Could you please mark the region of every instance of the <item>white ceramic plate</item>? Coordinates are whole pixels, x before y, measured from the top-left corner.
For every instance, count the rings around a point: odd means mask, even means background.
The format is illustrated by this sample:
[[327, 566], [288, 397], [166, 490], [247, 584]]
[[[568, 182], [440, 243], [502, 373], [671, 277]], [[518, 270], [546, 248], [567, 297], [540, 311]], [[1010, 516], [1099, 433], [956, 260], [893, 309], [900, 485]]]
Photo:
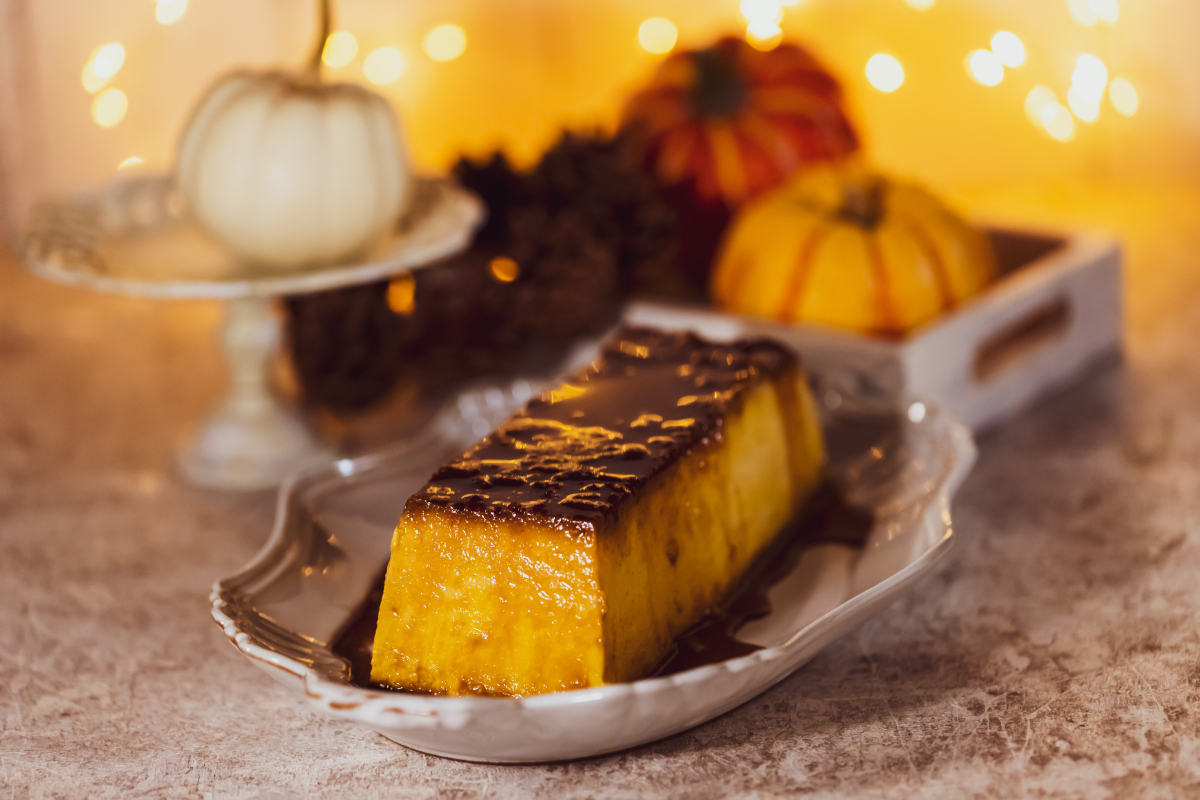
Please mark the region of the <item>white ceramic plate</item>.
[[240, 652], [324, 714], [359, 722], [401, 744], [436, 755], [489, 762], [541, 762], [594, 756], [664, 738], [705, 722], [753, 698], [797, 669], [825, 646], [885, 607], [944, 560], [959, 535], [951, 531], [950, 499], [973, 464], [975, 449], [967, 430], [949, 415], [917, 401], [897, 416], [863, 418], [841, 409], [827, 414], [826, 429], [833, 479], [849, 504], [873, 509], [877, 520], [863, 548], [829, 545], [812, 548], [771, 592], [772, 614], [743, 627], [737, 637], [765, 648], [750, 655], [664, 677], [527, 698], [442, 697], [364, 689], [346, 682], [347, 664], [330, 650], [330, 642], [364, 598], [387, 559], [391, 534], [407, 497], [423, 485], [435, 468], [523, 404], [533, 390], [521, 381], [510, 388], [465, 393], [423, 437], [389, 453], [337, 462], [333, 467], [295, 477], [281, 489], [275, 529], [261, 553], [243, 571], [214, 585], [212, 616]]

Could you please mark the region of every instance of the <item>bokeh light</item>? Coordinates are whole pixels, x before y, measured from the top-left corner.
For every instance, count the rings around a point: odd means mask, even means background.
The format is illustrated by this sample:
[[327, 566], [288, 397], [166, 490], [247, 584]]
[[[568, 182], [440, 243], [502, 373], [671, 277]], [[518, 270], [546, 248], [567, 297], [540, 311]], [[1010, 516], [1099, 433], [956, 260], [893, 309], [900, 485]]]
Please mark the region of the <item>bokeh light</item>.
[[1074, 120], [1071, 113], [1068, 109], [1057, 102], [1045, 106], [1041, 113], [1041, 123], [1048, 134], [1053, 138], [1059, 141], [1068, 141], [1073, 138], [1075, 130]]
[[1119, 17], [1119, 7], [1118, 0], [1089, 0], [1089, 5], [1093, 13], [1101, 20], [1109, 24], [1115, 23]]
[[86, 63], [81, 78], [82, 84], [89, 93], [95, 93], [105, 86], [113, 76], [117, 74], [122, 67], [125, 59], [125, 50], [121, 44], [115, 42], [104, 45], [96, 49]]
[[102, 127], [110, 128], [120, 123], [126, 114], [128, 106], [128, 100], [125, 94], [117, 88], [107, 88], [95, 96], [92, 106], [92, 115], [96, 123]]
[[509, 257], [501, 256], [492, 259], [489, 264], [489, 271], [492, 277], [498, 281], [506, 283], [516, 280], [520, 273], [520, 266], [516, 261]]
[[1098, 16], [1093, 9], [1089, 0], [1068, 0], [1068, 7], [1072, 17], [1081, 24], [1087, 26], [1094, 26], [1098, 20]]
[[426, 35], [423, 45], [426, 54], [435, 61], [444, 62], [452, 60], [460, 56], [466, 48], [467, 40], [465, 33], [461, 27], [453, 24], [443, 24], [434, 28]]
[[384, 85], [392, 83], [404, 73], [406, 66], [403, 55], [395, 47], [381, 47], [371, 52], [364, 61], [363, 66], [364, 73], [368, 80], [377, 85]]
[[1034, 87], [1028, 94], [1024, 103], [1026, 113], [1033, 124], [1054, 139], [1065, 142], [1073, 138], [1075, 129], [1074, 121], [1071, 112], [1059, 102], [1054, 91], [1046, 86], [1040, 85]]
[[933, 7], [935, 0], [905, 0], [906, 4], [912, 8], [919, 11], [926, 11]]
[[331, 34], [327, 39], [322, 55], [322, 61], [328, 66], [334, 68], [342, 67], [351, 63], [357, 55], [359, 47], [356, 37], [348, 31], [338, 31]]
[[1045, 107], [1058, 104], [1058, 98], [1053, 89], [1043, 85], [1037, 85], [1029, 92], [1025, 101], [1025, 111], [1031, 122], [1039, 128], [1044, 126], [1042, 113]]
[[100, 78], [110, 78], [118, 72], [124, 64], [125, 52], [122, 45], [114, 42], [105, 45], [98, 49], [91, 60], [92, 71]]
[[778, 25], [783, 15], [782, 6], [779, 0], [740, 0], [740, 10], [743, 16], [749, 23], [768, 22]]
[[122, 170], [146, 164], [145, 163], [144, 159], [136, 156], [132, 156], [121, 162], [118, 166], [118, 170]]
[[969, 73], [976, 81], [985, 86], [997, 86], [1004, 78], [1004, 65], [996, 54], [989, 50], [976, 50], [967, 56], [967, 69]]
[[777, 23], [767, 20], [755, 20], [747, 24], [746, 38], [749, 44], [759, 50], [768, 51], [777, 46], [782, 40], [782, 29]]
[[1005, 67], [1014, 68], [1021, 66], [1025, 60], [1026, 54], [1024, 45], [1019, 37], [1008, 31], [999, 31], [991, 38], [991, 50]]
[[1108, 70], [1099, 58], [1090, 54], [1083, 54], [1077, 60], [1075, 70], [1072, 75], [1072, 88], [1076, 90], [1081, 98], [1089, 102], [1097, 103], [1101, 100], [1108, 81]]
[[412, 314], [415, 308], [415, 277], [410, 273], [404, 273], [397, 276], [390, 281], [386, 295], [387, 303], [391, 311], [402, 316], [407, 316]]
[[188, 4], [188, 0], [158, 0], [155, 15], [158, 22], [165, 25], [171, 24], [182, 18], [187, 9]]
[[92, 64], [89, 60], [82, 73], [81, 78], [81, 83], [87, 92], [93, 94], [108, 84], [108, 79], [97, 76], [91, 69]]
[[1082, 121], [1090, 123], [1095, 121], [1099, 115], [1099, 102], [1085, 98], [1076, 87], [1072, 87], [1068, 92], [1067, 97], [1068, 105], [1071, 111]]
[[866, 64], [865, 73], [869, 83], [875, 88], [884, 93], [891, 93], [897, 89], [903, 84], [905, 77], [903, 67], [897, 59], [889, 55], [880, 53], [872, 56]]
[[1135, 114], [1139, 105], [1139, 98], [1136, 89], [1126, 78], [1116, 77], [1109, 83], [1109, 98], [1116, 111], [1122, 115], [1128, 117]]
[[783, 9], [779, 0], [740, 0], [740, 11], [747, 22], [746, 39], [754, 47], [761, 50], [771, 50], [782, 41], [782, 31], [780, 26], [783, 16]]
[[665, 54], [674, 48], [678, 35], [676, 26], [667, 19], [659, 17], [653, 17], [642, 22], [638, 30], [638, 40], [643, 49], [654, 54]]

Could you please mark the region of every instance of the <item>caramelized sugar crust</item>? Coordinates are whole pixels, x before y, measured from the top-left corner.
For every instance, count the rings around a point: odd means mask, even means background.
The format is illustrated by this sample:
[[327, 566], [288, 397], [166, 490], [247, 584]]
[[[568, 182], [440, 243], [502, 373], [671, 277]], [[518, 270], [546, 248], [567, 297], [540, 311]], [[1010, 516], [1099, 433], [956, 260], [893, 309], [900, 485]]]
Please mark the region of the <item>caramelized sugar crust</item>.
[[570, 527], [595, 531], [597, 521], [615, 514], [628, 498], [684, 455], [722, 440], [726, 417], [741, 406], [747, 391], [762, 379], [773, 381], [800, 368], [793, 353], [767, 339], [747, 339], [725, 344], [713, 344], [689, 333], [668, 333], [652, 329], [627, 327], [605, 348], [599, 360], [559, 388], [544, 394], [457, 460], [443, 467], [410, 502], [492, 517], [540, 517]]

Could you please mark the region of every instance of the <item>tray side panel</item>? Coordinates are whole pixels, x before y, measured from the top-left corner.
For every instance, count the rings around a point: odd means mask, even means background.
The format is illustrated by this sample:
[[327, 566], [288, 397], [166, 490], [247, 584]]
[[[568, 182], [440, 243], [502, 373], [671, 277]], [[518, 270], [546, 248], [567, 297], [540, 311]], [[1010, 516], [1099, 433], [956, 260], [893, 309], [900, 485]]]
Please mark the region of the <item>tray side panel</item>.
[[908, 390], [954, 410], [973, 432], [979, 432], [1016, 414], [1039, 398], [1074, 381], [1097, 362], [1119, 352], [1121, 339], [1121, 250], [1116, 243], [1102, 238], [1076, 237], [1064, 249], [1048, 256], [1045, 262], [1018, 275], [979, 302], [906, 342], [903, 357]]

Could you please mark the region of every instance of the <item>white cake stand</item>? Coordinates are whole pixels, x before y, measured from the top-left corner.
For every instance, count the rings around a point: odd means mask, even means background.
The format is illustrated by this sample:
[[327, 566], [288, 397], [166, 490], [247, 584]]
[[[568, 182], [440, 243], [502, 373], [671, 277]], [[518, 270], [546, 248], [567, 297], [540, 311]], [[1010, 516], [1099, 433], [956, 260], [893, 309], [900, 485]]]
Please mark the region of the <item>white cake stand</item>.
[[485, 212], [476, 196], [446, 181], [422, 179], [410, 210], [355, 263], [283, 273], [258, 269], [244, 263], [199, 227], [185, 212], [185, 204], [169, 177], [146, 177], [115, 183], [103, 190], [48, 204], [36, 212], [18, 241], [27, 267], [44, 278], [97, 291], [156, 298], [226, 300], [226, 313], [220, 340], [232, 377], [228, 396], [180, 449], [177, 464], [185, 477], [194, 484], [225, 489], [261, 489], [278, 485], [285, 476], [313, 462], [332, 459], [334, 453], [314, 437], [297, 412], [283, 404], [271, 390], [267, 369], [282, 332], [272, 299], [376, 281], [424, 266], [464, 249]]

